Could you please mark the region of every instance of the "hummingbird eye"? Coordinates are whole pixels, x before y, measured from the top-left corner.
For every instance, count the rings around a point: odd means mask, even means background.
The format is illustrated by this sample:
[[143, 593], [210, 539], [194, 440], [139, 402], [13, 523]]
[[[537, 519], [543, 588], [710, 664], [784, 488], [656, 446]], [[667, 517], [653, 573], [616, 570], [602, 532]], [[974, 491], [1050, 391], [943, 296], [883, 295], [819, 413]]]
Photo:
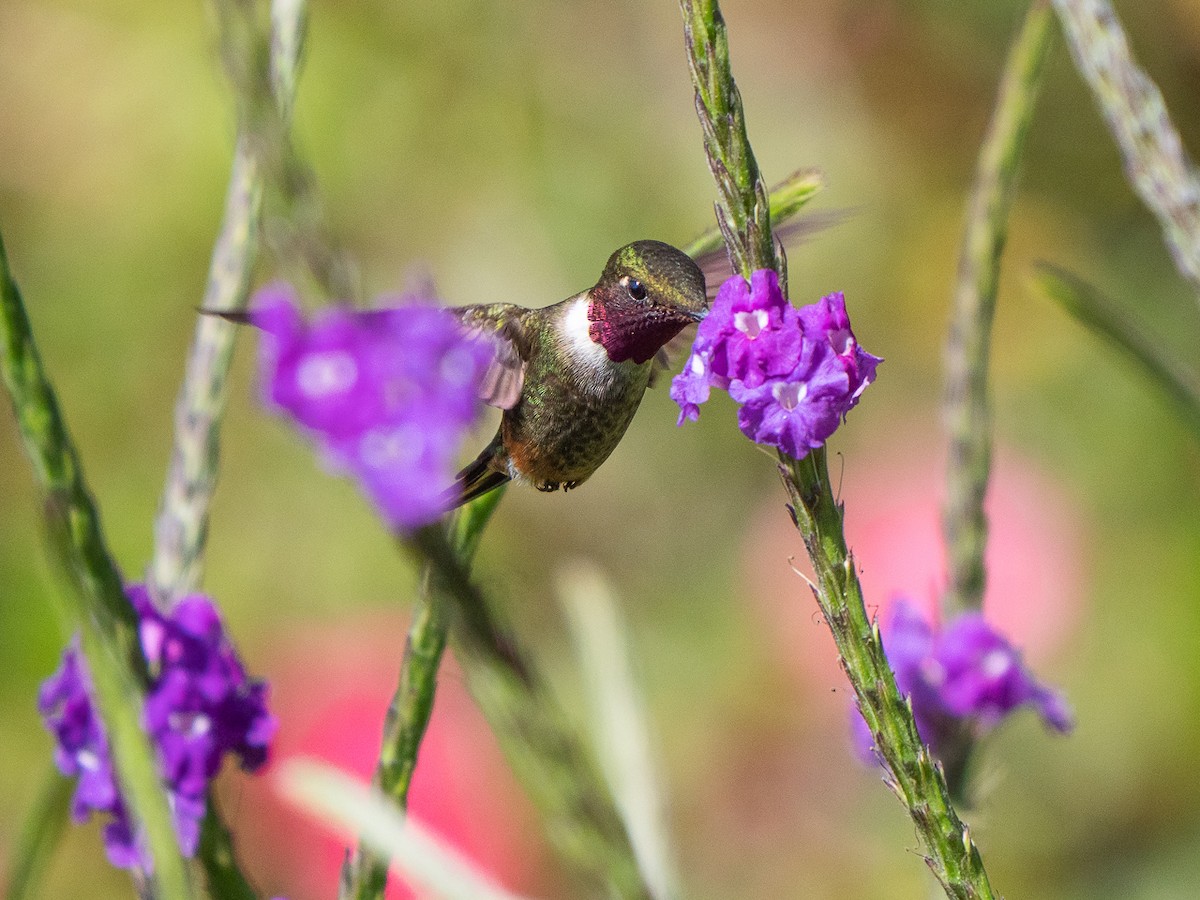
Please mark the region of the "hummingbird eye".
[[630, 296], [636, 301], [640, 301], [645, 299], [647, 295], [647, 290], [644, 284], [633, 278], [628, 278], [626, 281], [626, 289]]

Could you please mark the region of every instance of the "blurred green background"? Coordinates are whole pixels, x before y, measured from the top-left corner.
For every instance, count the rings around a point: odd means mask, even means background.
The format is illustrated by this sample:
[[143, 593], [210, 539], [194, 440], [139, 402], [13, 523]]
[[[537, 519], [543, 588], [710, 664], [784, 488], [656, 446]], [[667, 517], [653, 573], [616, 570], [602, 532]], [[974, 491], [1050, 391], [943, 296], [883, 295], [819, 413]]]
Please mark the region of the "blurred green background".
[[[970, 821], [996, 887], [1010, 897], [1163, 898], [1193, 896], [1200, 871], [1200, 520], [1198, 443], [1140, 376], [1030, 286], [1033, 261], [1059, 261], [1122, 300], [1170, 352], [1200, 366], [1200, 309], [1169, 261], [1156, 226], [1123, 179], [1119, 157], [1059, 40], [1033, 127], [1004, 270], [993, 357], [997, 441], [1015, 469], [1049, 486], [1012, 525], [1030, 548], [997, 562], [1052, 590], [987, 600], [1019, 619], [1036, 669], [1068, 692], [1080, 722], [1071, 738], [1050, 738], [1028, 714], [1005, 726], [984, 749]], [[803, 549], [788, 525], [772, 462], [737, 433], [730, 404], [714, 400], [698, 424], [676, 430], [674, 404], [652, 391], [622, 446], [589, 483], [569, 496], [511, 490], [483, 546], [479, 567], [571, 698], [578, 687], [553, 582], [563, 563], [585, 556], [606, 571], [621, 598], [658, 743], [684, 882], [696, 898], [925, 897], [931, 891], [910, 823], [877, 777], [849, 756], [845, 691], [810, 594], [787, 561]], [[503, 299], [542, 306], [590, 285], [614, 247], [645, 236], [682, 243], [711, 222], [713, 193], [695, 118], [676, 4], [626, 0], [611, 3], [315, 0], [296, 116], [297, 143], [315, 168], [333, 232], [357, 263], [367, 294], [393, 292], [424, 266], [449, 304]], [[144, 568], [169, 448], [172, 406], [221, 208], [234, 131], [232, 101], [215, 56], [213, 25], [199, 3], [146, 4], [129, 0], [5, 0], [0, 6], [0, 228], [118, 559], [131, 579]], [[768, 182], [806, 165], [824, 169], [830, 185], [814, 206], [854, 214], [789, 255], [793, 302], [844, 290], [862, 345], [887, 359], [878, 381], [833, 441], [853, 538], [871, 509], [891, 523], [932, 512], [940, 463], [941, 356], [965, 196], [1006, 48], [1025, 3], [728, 0], [724, 8], [751, 138]], [[256, 403], [251, 339], [239, 351], [205, 586], [221, 601], [251, 669], [272, 678], [325, 651], [295, 636], [404, 616], [414, 577], [353, 487], [323, 473], [302, 441]], [[41, 548], [32, 478], [6, 411], [0, 431], [0, 870], [48, 762], [50, 743], [33, 706], [38, 684], [56, 665], [64, 639], [50, 596], [58, 588]], [[1200, 6], [1193, 0], [1118, 4], [1140, 60], [1160, 85], [1186, 144], [1200, 153]], [[131, 896], [127, 878], [104, 864], [96, 825], [71, 831], [50, 873], [46, 897]], [[262, 887], [297, 897], [333, 895], [333, 884], [297, 885], [277, 862]], [[857, 547], [867, 577], [872, 557], [903, 524]], [[565, 897], [560, 876], [534, 873], [530, 890]], [[251, 830], [252, 803], [233, 803], [232, 827]], [[495, 829], [516, 828], [503, 807], [486, 809]], [[935, 559], [913, 589], [937, 590]]]

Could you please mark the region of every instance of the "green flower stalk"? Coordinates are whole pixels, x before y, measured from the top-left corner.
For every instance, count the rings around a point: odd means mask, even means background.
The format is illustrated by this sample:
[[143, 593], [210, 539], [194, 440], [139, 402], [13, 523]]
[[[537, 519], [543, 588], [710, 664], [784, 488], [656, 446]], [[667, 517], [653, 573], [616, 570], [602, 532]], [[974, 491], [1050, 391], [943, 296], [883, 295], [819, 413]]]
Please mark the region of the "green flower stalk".
[[512, 634], [501, 629], [494, 618], [491, 600], [470, 580], [466, 556], [458, 552], [441, 530], [432, 526], [417, 533], [412, 542], [431, 567], [431, 584], [446, 604], [451, 633], [471, 691], [499, 739], [510, 764], [545, 820], [548, 837], [563, 859], [594, 887], [620, 900], [651, 900], [625, 828], [595, 758], [548, 684]]
[[[222, 223], [213, 251], [202, 306], [204, 310], [237, 311], [246, 306], [258, 248], [263, 192], [264, 150], [270, 135], [264, 134], [262, 109], [277, 108], [277, 119], [285, 128], [294, 99], [305, 21], [304, 0], [274, 0], [270, 35], [257, 22], [251, 5], [216, 2], [223, 57], [231, 83], [238, 89], [239, 128]], [[162, 609], [200, 587], [211, 501], [218, 475], [220, 428], [227, 402], [227, 384], [237, 325], [216, 316], [200, 315], [197, 322], [174, 415], [175, 440], [155, 528], [154, 552], [146, 577], [155, 601]], [[255, 64], [264, 59], [271, 61], [269, 69]]]
[[779, 271], [781, 283], [786, 286], [786, 263], [782, 256], [776, 256], [768, 194], [747, 136], [741, 96], [730, 72], [727, 30], [716, 0], [681, 0], [689, 67], [695, 89], [695, 102], [704, 137], [705, 152], [718, 189], [717, 216], [718, 224], [736, 268], [747, 280], [755, 269], [771, 268]]
[[46, 775], [11, 853], [12, 866], [5, 895], [6, 900], [34, 900], [39, 894], [38, 887], [66, 826], [74, 782], [52, 767]]
[[[885, 656], [879, 633], [866, 614], [855, 564], [844, 541], [842, 508], [833, 495], [823, 447], [797, 461], [781, 455], [781, 469], [793, 519], [803, 538], [817, 576], [812, 588], [835, 640], [842, 663], [888, 775], [887, 782], [908, 809], [932, 873], [951, 898], [990, 898], [993, 894], [977, 847], [953, 808], [943, 771], [920, 741], [908, 702], [900, 695]], [[740, 99], [730, 71], [727, 34], [716, 0], [681, 0], [687, 48], [707, 155], [718, 190], [718, 221], [741, 275], [748, 280], [755, 270], [773, 269], [786, 286], [784, 260], [775, 251], [766, 192], [747, 138]]]
[[[335, 245], [325, 223], [323, 210], [314, 175], [293, 147], [289, 126], [296, 75], [304, 43], [305, 3], [301, 0], [274, 0], [271, 7], [272, 27], [261, 21], [261, 5], [249, 0], [212, 0], [221, 31], [220, 46], [225, 67], [239, 97], [239, 117], [251, 141], [250, 152], [256, 159], [266, 188], [264, 229], [266, 241], [293, 282], [313, 284], [326, 298], [346, 300], [358, 297], [357, 279], [350, 263]], [[270, 32], [274, 35], [270, 46], [260, 37]]]
[[155, 865], [153, 879], [158, 896], [180, 900], [194, 896], [186, 866], [181, 856], [166, 798], [159, 779], [153, 750], [140, 722], [147, 668], [138, 643], [135, 614], [124, 592], [121, 577], [106, 544], [96, 507], [85, 480], [79, 458], [61, 415], [55, 393], [42, 365], [17, 285], [10, 274], [7, 257], [0, 238], [0, 373], [9, 392], [26, 452], [45, 497], [44, 514], [52, 546], [66, 576], [73, 603], [66, 618], [81, 631], [81, 646], [94, 682], [97, 706], [108, 734], [118, 778], [135, 819], [143, 827]]
[[[810, 200], [825, 187], [825, 176], [817, 169], [802, 169], [794, 173], [771, 190], [768, 196], [769, 218], [777, 230], [786, 231], [791, 228], [804, 229], [807, 221], [793, 219]], [[686, 254], [698, 260], [720, 251], [721, 256], [726, 256], [724, 236], [720, 227], [715, 225], [682, 248]], [[706, 268], [704, 263], [700, 261], [701, 269]], [[818, 222], [816, 227], [820, 227], [825, 222]]]
[[993, 115], [980, 152], [960, 255], [945, 357], [947, 370], [944, 403], [944, 420], [949, 446], [942, 525], [948, 563], [948, 582], [941, 606], [946, 621], [965, 611], [981, 609], [986, 580], [984, 556], [988, 528], [983, 504], [990, 474], [992, 421], [988, 385], [990, 339], [1009, 214], [1014, 200], [1020, 162], [1052, 38], [1049, 0], [1037, 0], [1030, 8], [1010, 50]]
[[1135, 62], [1118, 17], [1108, 0], [1053, 0], [1077, 68], [1085, 78], [1122, 154], [1126, 175], [1131, 185], [1160, 223], [1166, 243], [1179, 271], [1200, 289], [1200, 177], [1168, 113], [1162, 94], [1149, 76]]
[[[374, 786], [400, 810], [405, 810], [419, 751], [432, 711], [437, 683], [437, 676], [447, 640], [448, 624], [442, 597], [431, 590], [432, 571], [427, 566], [414, 609], [401, 664], [399, 683], [386, 715], [381, 750], [373, 780]], [[362, 843], [343, 865], [339, 895], [344, 900], [382, 897], [387, 881], [388, 861], [372, 852], [366, 844]], [[502, 487], [464, 508], [452, 520], [449, 538], [454, 550], [466, 564], [472, 560], [485, 527], [504, 492]]]

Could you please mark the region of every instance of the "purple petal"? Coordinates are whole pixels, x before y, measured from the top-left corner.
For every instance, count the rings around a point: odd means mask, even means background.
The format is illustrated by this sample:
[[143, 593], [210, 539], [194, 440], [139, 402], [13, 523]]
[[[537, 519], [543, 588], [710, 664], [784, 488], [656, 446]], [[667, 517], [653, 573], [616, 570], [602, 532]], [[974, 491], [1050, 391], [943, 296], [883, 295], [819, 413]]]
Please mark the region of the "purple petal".
[[[276, 724], [265, 708], [266, 686], [249, 683], [210, 599], [198, 594], [185, 598], [166, 616], [153, 606], [143, 585], [130, 585], [126, 592], [140, 618], [139, 631], [148, 652], [156, 658], [155, 675], [146, 696], [142, 719], [155, 746], [162, 775], [167, 785], [181, 847], [188, 856], [195, 852], [208, 784], [219, 770], [224, 754], [233, 751], [254, 767], [266, 759], [266, 747]], [[148, 861], [133, 833], [115, 779], [103, 726], [92, 705], [86, 667], [74, 643], [64, 653], [61, 668], [44, 682], [39, 693], [39, 710], [56, 740], [55, 759], [63, 773], [79, 777], [71, 808], [74, 819], [81, 822], [94, 813], [108, 814], [104, 837], [109, 860], [118, 867], [144, 867]]]
[[339, 308], [326, 311], [310, 325], [303, 325], [272, 342], [264, 338], [264, 375], [272, 403], [310, 431], [321, 452], [336, 470], [354, 476], [391, 527], [410, 530], [433, 521], [445, 511], [441, 497], [452, 478], [460, 444], [481, 413], [476, 388], [496, 350], [488, 340], [466, 339], [456, 319], [443, 310], [427, 305], [411, 305], [361, 312]]

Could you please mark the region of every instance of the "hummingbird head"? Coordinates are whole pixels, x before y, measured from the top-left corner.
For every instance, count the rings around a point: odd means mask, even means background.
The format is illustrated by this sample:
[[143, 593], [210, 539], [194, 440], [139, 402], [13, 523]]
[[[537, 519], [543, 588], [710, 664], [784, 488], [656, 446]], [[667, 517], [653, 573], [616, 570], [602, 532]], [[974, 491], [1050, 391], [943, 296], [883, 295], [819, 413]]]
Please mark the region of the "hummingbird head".
[[589, 293], [591, 301], [588, 308], [589, 336], [603, 347], [612, 361], [621, 362], [630, 359], [639, 364], [649, 360], [687, 325], [700, 321], [708, 311], [704, 274], [689, 256], [671, 245], [654, 240], [642, 240], [624, 246], [612, 254], [599, 280]]

